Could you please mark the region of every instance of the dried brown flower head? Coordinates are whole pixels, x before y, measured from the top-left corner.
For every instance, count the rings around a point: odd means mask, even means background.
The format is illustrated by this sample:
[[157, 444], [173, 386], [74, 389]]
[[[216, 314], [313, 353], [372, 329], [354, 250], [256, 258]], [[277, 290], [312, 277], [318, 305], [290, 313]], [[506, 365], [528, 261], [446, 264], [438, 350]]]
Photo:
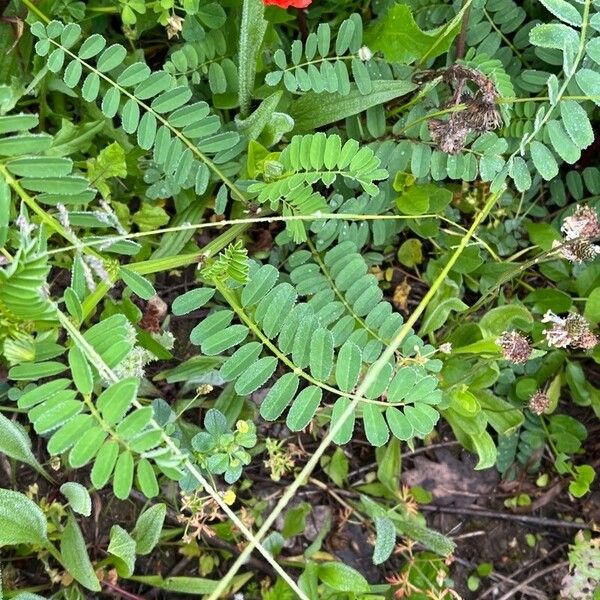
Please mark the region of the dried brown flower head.
[[471, 130], [483, 133], [497, 129], [502, 123], [500, 114], [496, 107], [495, 103], [484, 102], [476, 99], [468, 103], [466, 108], [462, 114], [465, 124], [469, 126]]
[[140, 327], [150, 332], [159, 333], [161, 330], [161, 323], [166, 315], [168, 307], [166, 303], [157, 294], [149, 300], [145, 311], [140, 323]]
[[528, 404], [528, 407], [531, 412], [536, 415], [540, 415], [547, 409], [550, 404], [550, 399], [543, 391], [537, 390], [531, 397]]
[[[461, 151], [465, 144], [467, 136], [470, 132], [478, 132], [482, 133], [496, 129], [501, 125], [501, 117], [496, 105], [498, 94], [493, 81], [478, 71], [461, 65], [453, 65], [445, 69], [432, 72], [434, 77], [441, 75], [443, 81], [454, 90], [450, 100], [443, 105], [447, 108], [465, 103], [465, 108], [452, 113], [447, 120], [431, 119], [428, 124], [431, 137], [441, 151], [450, 154], [455, 154]], [[472, 95], [466, 87], [469, 81], [477, 87], [477, 91]]]
[[453, 115], [446, 121], [439, 119], [431, 119], [428, 124], [429, 131], [432, 139], [439, 150], [448, 154], [456, 154], [462, 150], [465, 144], [469, 129], [462, 121], [462, 119], [458, 119]]
[[498, 338], [497, 343], [502, 349], [503, 358], [516, 364], [525, 363], [530, 358], [532, 351], [531, 345], [528, 339], [517, 331], [506, 331]]

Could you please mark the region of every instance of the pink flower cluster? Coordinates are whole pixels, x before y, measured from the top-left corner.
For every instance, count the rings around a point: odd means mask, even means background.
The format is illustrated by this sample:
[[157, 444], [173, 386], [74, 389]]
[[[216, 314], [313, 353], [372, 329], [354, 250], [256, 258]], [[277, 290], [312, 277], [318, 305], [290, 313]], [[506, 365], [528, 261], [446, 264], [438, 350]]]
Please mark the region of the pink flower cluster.
[[571, 313], [565, 318], [558, 316], [551, 311], [547, 311], [542, 319], [543, 323], [552, 323], [552, 327], [544, 331], [546, 338], [548, 344], [556, 348], [564, 348], [569, 347], [590, 350], [598, 344], [598, 339], [596, 335], [591, 332], [589, 323], [584, 317], [576, 313]]

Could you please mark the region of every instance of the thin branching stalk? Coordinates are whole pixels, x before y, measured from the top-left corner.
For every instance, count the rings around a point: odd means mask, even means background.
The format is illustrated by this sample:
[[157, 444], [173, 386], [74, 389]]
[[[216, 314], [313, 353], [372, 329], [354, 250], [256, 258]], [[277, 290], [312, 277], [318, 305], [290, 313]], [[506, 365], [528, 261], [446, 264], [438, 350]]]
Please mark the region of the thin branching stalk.
[[[187, 224], [147, 231], [116, 235], [97, 240], [91, 240], [79, 243], [81, 247], [91, 247], [128, 240], [134, 240], [155, 235], [160, 235], [185, 231], [229, 227], [229, 229], [197, 252], [158, 259], [150, 259], [131, 264], [127, 267], [141, 274], [147, 274], [163, 270], [177, 268], [197, 262], [202, 257], [207, 258], [212, 257], [242, 234], [252, 225], [295, 222], [307, 222], [329, 220], [356, 221], [394, 221], [403, 220], [438, 219], [456, 228], [459, 232], [452, 232], [453, 235], [462, 235], [468, 230], [451, 219], [435, 213], [426, 213], [418, 216], [393, 214], [379, 215], [366, 215], [347, 213], [325, 213], [320, 212], [308, 215], [279, 215], [225, 220], [217, 222], [206, 222], [194, 224]], [[474, 235], [473, 239], [479, 243], [492, 257], [496, 262], [500, 262], [500, 258], [489, 245], [486, 241]], [[80, 247], [73, 245], [63, 247], [48, 251], [47, 255], [59, 254]]]

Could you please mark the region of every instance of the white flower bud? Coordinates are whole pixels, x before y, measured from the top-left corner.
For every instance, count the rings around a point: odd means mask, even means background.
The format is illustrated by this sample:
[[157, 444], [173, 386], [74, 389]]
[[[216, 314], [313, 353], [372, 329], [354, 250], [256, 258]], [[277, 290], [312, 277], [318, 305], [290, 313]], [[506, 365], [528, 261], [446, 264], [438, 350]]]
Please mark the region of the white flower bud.
[[365, 61], [365, 62], [370, 60], [373, 56], [373, 52], [366, 46], [362, 46], [358, 51], [358, 56], [360, 60]]

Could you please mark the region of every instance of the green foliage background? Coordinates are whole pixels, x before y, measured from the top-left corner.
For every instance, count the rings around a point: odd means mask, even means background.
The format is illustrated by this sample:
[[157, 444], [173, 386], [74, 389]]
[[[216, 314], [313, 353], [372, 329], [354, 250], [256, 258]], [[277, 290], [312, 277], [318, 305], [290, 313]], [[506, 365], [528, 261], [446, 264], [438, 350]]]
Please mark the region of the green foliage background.
[[[262, 598], [391, 598], [398, 581], [371, 582], [346, 563], [321, 558], [322, 536], [306, 548], [293, 574], [277, 562], [286, 540], [304, 531], [306, 513], [289, 502], [314, 473], [353, 493], [351, 508], [374, 537], [373, 564], [393, 565], [425, 593], [451, 589], [442, 560], [455, 549], [452, 540], [429, 528], [400, 491], [402, 450], [431, 443], [441, 427], [477, 458], [476, 469], [496, 468], [506, 480], [545, 469], [568, 480], [571, 497], [585, 497], [596, 477], [584, 454], [588, 428], [600, 414], [600, 394], [591, 377], [600, 350], [573, 351], [548, 345], [542, 318], [546, 312], [583, 314], [592, 329], [600, 322], [598, 261], [569, 263], [560, 252], [562, 222], [582, 204], [596, 210], [600, 188], [595, 135], [600, 97], [600, 3], [596, 0], [514, 0], [315, 2], [307, 12], [265, 6], [258, 0], [107, 1], [25, 0], [2, 5], [0, 85], [0, 339], [7, 376], [1, 390], [0, 452], [62, 486], [58, 517], [30, 490], [0, 489], [0, 547], [29, 547], [70, 575], [53, 598], [101, 590], [102, 573], [113, 567], [119, 578], [176, 593], [183, 591], [213, 599], [258, 584], [237, 571], [255, 547], [279, 577], [260, 592]], [[138, 572], [135, 561], [181, 533], [164, 525], [168, 510], [184, 510], [166, 490], [171, 484], [183, 494], [212, 503], [228, 518], [219, 528], [222, 539], [248, 542], [235, 561], [222, 556], [205, 577], [172, 577]], [[272, 421], [314, 439], [316, 451], [293, 471], [272, 512], [257, 504], [251, 476], [266, 450], [273, 461], [284, 451], [267, 441]], [[90, 492], [107, 487], [116, 499], [151, 499], [130, 530], [113, 523], [102, 561], [91, 562], [80, 523], [91, 514]], [[347, 458], [363, 439], [378, 464], [375, 482], [350, 490]], [[496, 341], [505, 331], [525, 334], [535, 348], [523, 364], [510, 363]], [[420, 543], [422, 570], [393, 563], [398, 535]], [[448, 137], [465, 128], [451, 154], [433, 131], [436, 122]], [[548, 394], [548, 406], [538, 415], [526, 406], [538, 389]], [[472, 125], [486, 111], [494, 110], [493, 126]], [[287, 513], [283, 532], [268, 533], [280, 513]], [[241, 518], [241, 507], [254, 513], [251, 526]], [[42, 454], [32, 451], [33, 438], [41, 442]], [[399, 279], [411, 284], [403, 299]]]

